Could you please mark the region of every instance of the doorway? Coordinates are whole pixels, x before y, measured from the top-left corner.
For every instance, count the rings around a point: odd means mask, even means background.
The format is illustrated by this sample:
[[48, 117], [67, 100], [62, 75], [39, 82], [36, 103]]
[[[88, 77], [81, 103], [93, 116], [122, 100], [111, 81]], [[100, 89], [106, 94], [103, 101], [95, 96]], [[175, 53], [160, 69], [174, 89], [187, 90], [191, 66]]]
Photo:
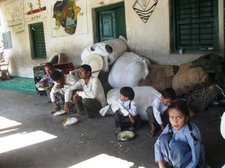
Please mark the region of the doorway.
[[29, 26], [30, 39], [31, 47], [31, 53], [32, 59], [46, 58], [47, 56], [46, 51], [45, 38], [44, 33], [44, 29], [43, 22], [39, 22], [41, 23], [37, 23], [31, 24]]

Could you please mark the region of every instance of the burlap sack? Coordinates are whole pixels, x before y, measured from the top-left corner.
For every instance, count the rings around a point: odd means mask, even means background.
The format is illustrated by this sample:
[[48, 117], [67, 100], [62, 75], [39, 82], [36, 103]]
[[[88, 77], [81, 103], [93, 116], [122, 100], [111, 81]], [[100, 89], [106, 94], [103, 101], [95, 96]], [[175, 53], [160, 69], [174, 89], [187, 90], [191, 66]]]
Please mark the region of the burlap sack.
[[179, 67], [174, 65], [161, 65], [153, 64], [149, 66], [150, 71], [146, 78], [141, 80], [139, 84], [139, 86], [151, 86], [155, 88], [156, 90], [161, 91], [165, 90], [167, 88], [171, 88], [172, 86], [172, 80], [174, 76], [178, 70]]
[[196, 89], [200, 88], [209, 84], [209, 75], [204, 71], [202, 67], [191, 67], [191, 65], [189, 64], [182, 64], [174, 77], [172, 81], [172, 88], [175, 89], [177, 96], [181, 96], [190, 92]]

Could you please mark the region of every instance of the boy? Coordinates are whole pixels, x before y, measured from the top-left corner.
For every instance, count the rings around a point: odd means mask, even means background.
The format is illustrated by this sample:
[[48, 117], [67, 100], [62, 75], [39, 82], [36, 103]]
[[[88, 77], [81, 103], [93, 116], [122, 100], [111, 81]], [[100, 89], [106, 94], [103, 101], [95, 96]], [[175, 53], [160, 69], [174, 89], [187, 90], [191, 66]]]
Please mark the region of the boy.
[[148, 135], [152, 138], [156, 133], [157, 132], [157, 128], [158, 126], [161, 130], [162, 131], [167, 123], [168, 121], [167, 117], [165, 112], [170, 104], [175, 100], [176, 96], [175, 90], [171, 88], [166, 88], [161, 94], [161, 98], [155, 98], [151, 106], [147, 107], [146, 113], [147, 111], [148, 122], [150, 126], [150, 131]]
[[132, 88], [130, 87], [122, 87], [120, 90], [120, 97], [118, 101], [114, 104], [112, 105], [112, 109], [115, 114], [114, 115], [115, 122], [116, 126], [116, 132], [114, 133], [118, 134], [122, 129], [122, 127], [123, 125], [130, 128], [129, 129], [130, 131], [134, 131], [134, 126], [137, 114], [136, 109], [136, 105], [134, 101], [133, 101], [135, 94]]
[[57, 93], [58, 94], [64, 96], [65, 93], [68, 88], [75, 84], [77, 80], [76, 80], [74, 76], [70, 74], [65, 75], [62, 73], [58, 71], [55, 71], [51, 76], [52, 80], [54, 80], [54, 85], [50, 93], [51, 102], [54, 104], [55, 111], [61, 110], [60, 109], [60, 104], [56, 102]]

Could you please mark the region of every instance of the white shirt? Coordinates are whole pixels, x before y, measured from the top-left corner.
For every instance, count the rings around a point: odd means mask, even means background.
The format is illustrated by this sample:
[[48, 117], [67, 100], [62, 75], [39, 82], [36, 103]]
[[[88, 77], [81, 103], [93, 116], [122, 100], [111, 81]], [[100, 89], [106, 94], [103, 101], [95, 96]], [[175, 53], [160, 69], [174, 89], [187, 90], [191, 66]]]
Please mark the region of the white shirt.
[[71, 86], [65, 93], [65, 102], [69, 102], [71, 98], [73, 90], [78, 89], [82, 89], [82, 91], [77, 91], [76, 93], [83, 98], [89, 98], [93, 99], [95, 98], [100, 102], [102, 106], [105, 106], [106, 104], [106, 100], [104, 91], [101, 83], [99, 79], [94, 77], [90, 77], [90, 78], [87, 85], [86, 85], [84, 80], [82, 79], [78, 80], [75, 85]]
[[137, 114], [136, 110], [136, 106], [135, 102], [130, 100], [124, 101], [118, 100], [118, 101], [112, 104], [111, 106], [112, 110], [114, 113], [118, 110], [120, 110], [123, 114], [124, 116], [128, 116], [129, 112], [132, 116], [136, 116]]
[[163, 124], [162, 123], [161, 114], [162, 116], [168, 107], [167, 105], [163, 104], [162, 100], [160, 99], [162, 98], [155, 98], [152, 104], [153, 109], [153, 113], [156, 120], [159, 125]]
[[50, 97], [52, 102], [55, 102], [55, 93], [57, 93], [64, 94], [68, 88], [74, 85], [77, 81], [77, 80], [73, 75], [69, 74], [65, 75], [64, 74], [65, 82], [63, 88], [57, 88], [58, 83], [56, 82], [54, 82], [54, 85], [52, 89], [51, 88]]

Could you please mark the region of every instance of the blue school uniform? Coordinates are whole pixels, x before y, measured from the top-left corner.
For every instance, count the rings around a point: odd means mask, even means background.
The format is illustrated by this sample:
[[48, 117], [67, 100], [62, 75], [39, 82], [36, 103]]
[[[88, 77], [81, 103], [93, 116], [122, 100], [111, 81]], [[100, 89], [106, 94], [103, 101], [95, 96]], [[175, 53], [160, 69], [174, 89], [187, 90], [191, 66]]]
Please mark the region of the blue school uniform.
[[189, 123], [192, 128], [192, 133], [194, 137], [191, 135], [191, 131], [189, 126], [186, 123], [181, 129], [177, 130], [176, 131], [173, 127], [171, 132], [168, 125], [166, 127], [155, 143], [155, 161], [165, 161], [170, 165], [176, 168], [201, 168], [205, 167], [204, 150], [203, 145], [201, 141], [201, 136], [200, 132], [198, 128], [194, 123]]

